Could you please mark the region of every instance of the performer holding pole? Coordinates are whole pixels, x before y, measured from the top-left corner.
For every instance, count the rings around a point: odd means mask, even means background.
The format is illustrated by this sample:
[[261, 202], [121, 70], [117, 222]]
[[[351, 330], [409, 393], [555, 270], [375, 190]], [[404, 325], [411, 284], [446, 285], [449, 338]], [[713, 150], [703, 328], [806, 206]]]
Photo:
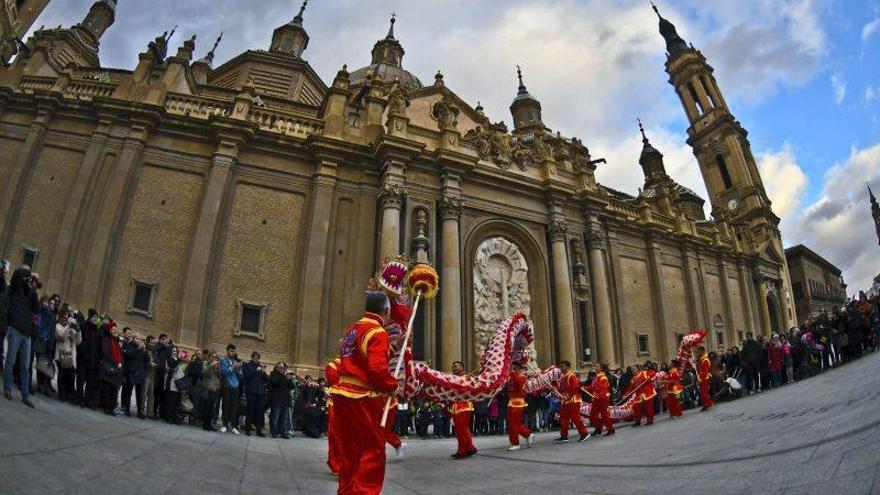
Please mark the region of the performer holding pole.
[[586, 389], [592, 396], [590, 416], [590, 420], [594, 428], [594, 435], [601, 435], [604, 427], [606, 430], [605, 436], [615, 435], [615, 431], [609, 410], [610, 402], [610, 384], [608, 378], [609, 370], [607, 364], [601, 364], [591, 385]]
[[679, 369], [679, 361], [675, 359], [671, 361], [671, 368], [668, 373], [666, 403], [670, 415], [670, 419], [677, 419], [682, 416], [682, 408], [679, 397], [683, 390], [681, 382], [681, 375]]
[[[470, 427], [474, 408], [470, 401], [457, 401], [452, 404], [451, 411], [453, 418], [453, 427], [457, 442], [458, 447], [456, 453], [450, 456], [454, 459], [461, 459], [475, 455], [478, 451], [473, 444]], [[452, 362], [451, 370], [453, 374], [460, 376], [466, 374], [463, 363], [459, 361]]]
[[392, 397], [398, 390], [398, 381], [389, 371], [388, 358], [389, 354], [388, 337], [383, 325], [390, 317], [390, 301], [383, 292], [371, 291], [366, 294], [366, 313], [346, 331], [341, 343], [338, 383], [330, 389], [333, 402], [333, 412], [331, 416], [331, 427], [338, 441], [339, 450], [335, 455], [339, 467], [338, 494], [378, 495], [383, 490], [385, 467], [384, 430], [380, 425], [384, 397]]
[[697, 367], [697, 380], [699, 384], [699, 390], [702, 404], [701, 413], [709, 410], [714, 404], [710, 391], [710, 386], [712, 365], [704, 347], [700, 346], [697, 350], [700, 357]]
[[527, 379], [525, 374], [522, 371], [522, 365], [518, 362], [514, 362], [510, 365], [512, 370], [509, 377], [507, 385], [508, 392], [507, 417], [507, 425], [510, 444], [509, 451], [513, 451], [520, 450], [519, 437], [521, 436], [527, 440], [527, 447], [531, 447], [535, 441], [535, 436], [526, 425], [523, 424], [523, 415], [527, 405], [525, 400]]
[[641, 419], [644, 413], [647, 417], [646, 425], [653, 425], [654, 415], [653, 399], [657, 395], [654, 383], [654, 378], [656, 374], [653, 363], [646, 362], [644, 368], [635, 376], [634, 381], [640, 389], [633, 405], [634, 421], [633, 427], [641, 426]]
[[580, 408], [582, 401], [580, 395], [580, 382], [577, 376], [571, 369], [571, 363], [568, 361], [561, 361], [558, 366], [563, 373], [560, 383], [559, 391], [562, 396], [562, 402], [560, 408], [560, 437], [555, 441], [558, 443], [568, 443], [568, 431], [569, 423], [574, 423], [580, 436], [577, 442], [582, 442], [590, 437], [588, 430], [584, 424], [580, 414]]

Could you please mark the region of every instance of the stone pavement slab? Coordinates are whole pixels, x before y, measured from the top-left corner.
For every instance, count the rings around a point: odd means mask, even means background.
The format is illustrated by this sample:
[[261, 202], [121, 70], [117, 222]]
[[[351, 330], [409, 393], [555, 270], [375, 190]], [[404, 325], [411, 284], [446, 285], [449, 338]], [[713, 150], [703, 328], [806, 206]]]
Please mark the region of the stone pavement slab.
[[[697, 493], [714, 495], [755, 493], [880, 494], [880, 352], [811, 379], [721, 405], [706, 414], [689, 410], [680, 422], [659, 417], [654, 426], [635, 429], [622, 425], [614, 437], [589, 439], [586, 443], [554, 444], [555, 433], [540, 434], [535, 448], [507, 453], [506, 437], [479, 437], [474, 440], [481, 453], [470, 459], [456, 462], [447, 456], [454, 451], [454, 440], [410, 440], [406, 459], [387, 464], [385, 493], [391, 495], [414, 494], [620, 494]], [[280, 440], [205, 432], [194, 428], [128, 418], [117, 418], [39, 398], [34, 412], [17, 401], [0, 400], [0, 494], [187, 494], [215, 493], [280, 494], [333, 494], [337, 485], [326, 469], [326, 441], [303, 438]]]

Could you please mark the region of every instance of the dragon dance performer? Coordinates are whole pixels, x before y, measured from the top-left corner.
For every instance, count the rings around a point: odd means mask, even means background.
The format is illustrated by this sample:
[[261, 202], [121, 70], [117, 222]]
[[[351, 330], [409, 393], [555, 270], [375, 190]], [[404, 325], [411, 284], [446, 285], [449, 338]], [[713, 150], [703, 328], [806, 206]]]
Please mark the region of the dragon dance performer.
[[562, 403], [560, 406], [560, 437], [555, 441], [558, 443], [566, 443], [569, 441], [568, 436], [568, 431], [569, 423], [574, 423], [580, 436], [578, 441], [581, 442], [589, 438], [590, 434], [584, 424], [580, 414], [580, 409], [582, 401], [580, 394], [580, 382], [577, 376], [571, 369], [571, 363], [565, 360], [560, 362], [558, 366], [563, 373], [558, 390], [562, 397]]
[[[382, 291], [389, 297], [391, 306], [390, 319], [385, 326], [388, 335], [390, 348], [389, 371], [393, 373], [396, 367], [400, 349], [412, 312], [405, 294], [405, 284], [408, 271], [405, 256], [399, 255], [395, 257], [387, 256], [383, 259], [383, 266], [376, 278], [370, 283], [371, 287]], [[397, 460], [404, 457], [407, 446], [394, 431], [399, 398], [395, 396], [391, 401], [385, 428], [385, 441], [395, 449]], [[408, 348], [404, 354], [403, 370], [408, 370], [408, 365], [412, 358], [412, 352]]]
[[699, 384], [700, 398], [703, 405], [701, 412], [709, 410], [713, 405], [713, 400], [710, 391], [710, 383], [712, 366], [711, 361], [706, 352], [705, 347], [701, 346], [697, 350], [700, 356], [697, 368], [697, 379]]
[[633, 407], [634, 419], [633, 427], [641, 426], [641, 420], [643, 413], [647, 418], [646, 425], [653, 425], [654, 415], [653, 399], [657, 394], [654, 381], [656, 374], [653, 363], [648, 362], [645, 366], [633, 379], [633, 390], [637, 390]]
[[667, 375], [667, 386], [666, 404], [671, 419], [676, 419], [682, 416], [682, 408], [680, 400], [680, 395], [683, 391], [683, 387], [681, 383], [681, 376], [679, 368], [679, 362], [676, 358], [671, 361], [671, 368]]
[[[461, 459], [472, 456], [478, 452], [473, 444], [472, 435], [470, 428], [474, 408], [472, 403], [468, 401], [455, 401], [450, 409], [453, 416], [453, 428], [458, 443], [458, 447], [456, 453], [450, 456], [454, 459]], [[459, 376], [464, 375], [465, 371], [463, 363], [459, 361], [452, 362], [452, 373]]]
[[[339, 449], [338, 442], [338, 438], [334, 431], [332, 418], [333, 414], [333, 401], [332, 396], [327, 401], [328, 429], [327, 427], [328, 449], [328, 458], [327, 463], [332, 475], [338, 476], [339, 472], [339, 464], [337, 458]], [[328, 386], [332, 388], [338, 384], [339, 380], [339, 373], [338, 368], [341, 361], [338, 357], [326, 365], [325, 370], [325, 376]]]
[[594, 396], [591, 402], [590, 421], [594, 428], [594, 435], [601, 435], [604, 427], [606, 430], [605, 436], [615, 435], [615, 431], [609, 410], [610, 404], [610, 383], [608, 379], [609, 370], [607, 364], [601, 364], [591, 385], [585, 387], [587, 392]]
[[331, 417], [331, 427], [337, 439], [339, 449], [335, 456], [339, 464], [338, 495], [372, 495], [381, 493], [384, 480], [385, 469], [384, 430], [380, 424], [386, 397], [397, 392], [398, 382], [389, 370], [388, 362], [389, 354], [388, 336], [383, 326], [390, 317], [390, 301], [383, 292], [371, 291], [366, 294], [366, 313], [348, 329], [342, 340], [338, 369], [340, 381], [330, 389], [334, 412]]
[[535, 436], [526, 425], [523, 424], [523, 417], [526, 406], [526, 385], [528, 380], [526, 376], [522, 371], [522, 366], [519, 362], [514, 362], [510, 365], [512, 370], [508, 379], [507, 386], [508, 396], [507, 413], [507, 425], [510, 444], [509, 451], [513, 451], [520, 450], [519, 437], [521, 436], [527, 440], [527, 447], [531, 448], [535, 440]]

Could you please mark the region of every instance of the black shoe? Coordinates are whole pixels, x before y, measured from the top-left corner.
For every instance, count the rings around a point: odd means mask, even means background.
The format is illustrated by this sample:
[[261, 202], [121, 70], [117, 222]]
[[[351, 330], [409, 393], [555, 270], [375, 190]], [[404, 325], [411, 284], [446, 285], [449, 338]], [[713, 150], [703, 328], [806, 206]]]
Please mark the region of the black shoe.
[[140, 419], [146, 419], [147, 417], [146, 415], [142, 413], [138, 413], [137, 416]]
[[634, 424], [630, 426], [634, 427], [640, 427], [641, 425], [641, 423], [634, 423]]
[[265, 434], [260, 431], [259, 431], [255, 434], [259, 437], [265, 437]]
[[33, 402], [32, 403], [30, 399], [23, 399], [22, 401], [24, 405], [25, 405], [33, 409], [35, 409], [35, 406]]
[[458, 459], [463, 459], [467, 456], [465, 455], [456, 453], [449, 456], [453, 459], [460, 460]]
[[125, 410], [124, 413], [126, 417], [131, 417], [131, 411], [129, 410]]
[[653, 425], [653, 421], [649, 422], [648, 423], [647, 421], [646, 426], [650, 426]]
[[705, 406], [700, 409], [700, 412], [704, 412], [709, 410], [710, 408], [711, 407], [707, 407]]
[[470, 450], [472, 451], [467, 452], [466, 457], [472, 457], [472, 456], [477, 454], [478, 451], [476, 449]]
[[578, 442], [582, 442], [590, 438], [592, 436], [588, 433], [590, 432], [588, 432], [583, 435], [580, 436]]
[[604, 436], [607, 437], [615, 434], [615, 430], [610, 430], [605, 432]]
[[566, 443], [569, 441], [567, 437], [560, 437], [555, 440], [556, 443]]

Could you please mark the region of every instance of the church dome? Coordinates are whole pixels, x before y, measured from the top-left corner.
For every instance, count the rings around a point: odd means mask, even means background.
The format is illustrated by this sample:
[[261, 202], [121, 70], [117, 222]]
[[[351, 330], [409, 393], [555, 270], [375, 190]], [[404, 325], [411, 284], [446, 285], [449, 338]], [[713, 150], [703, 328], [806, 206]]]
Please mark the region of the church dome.
[[417, 77], [402, 67], [402, 59], [405, 52], [401, 44], [394, 36], [394, 27], [395, 19], [392, 15], [389, 31], [385, 38], [377, 41], [372, 50], [372, 60], [370, 65], [351, 72], [350, 77], [350, 84], [355, 86], [364, 84], [369, 76], [373, 79], [388, 82], [398, 80], [402, 88], [409, 91], [423, 88], [422, 84]]

